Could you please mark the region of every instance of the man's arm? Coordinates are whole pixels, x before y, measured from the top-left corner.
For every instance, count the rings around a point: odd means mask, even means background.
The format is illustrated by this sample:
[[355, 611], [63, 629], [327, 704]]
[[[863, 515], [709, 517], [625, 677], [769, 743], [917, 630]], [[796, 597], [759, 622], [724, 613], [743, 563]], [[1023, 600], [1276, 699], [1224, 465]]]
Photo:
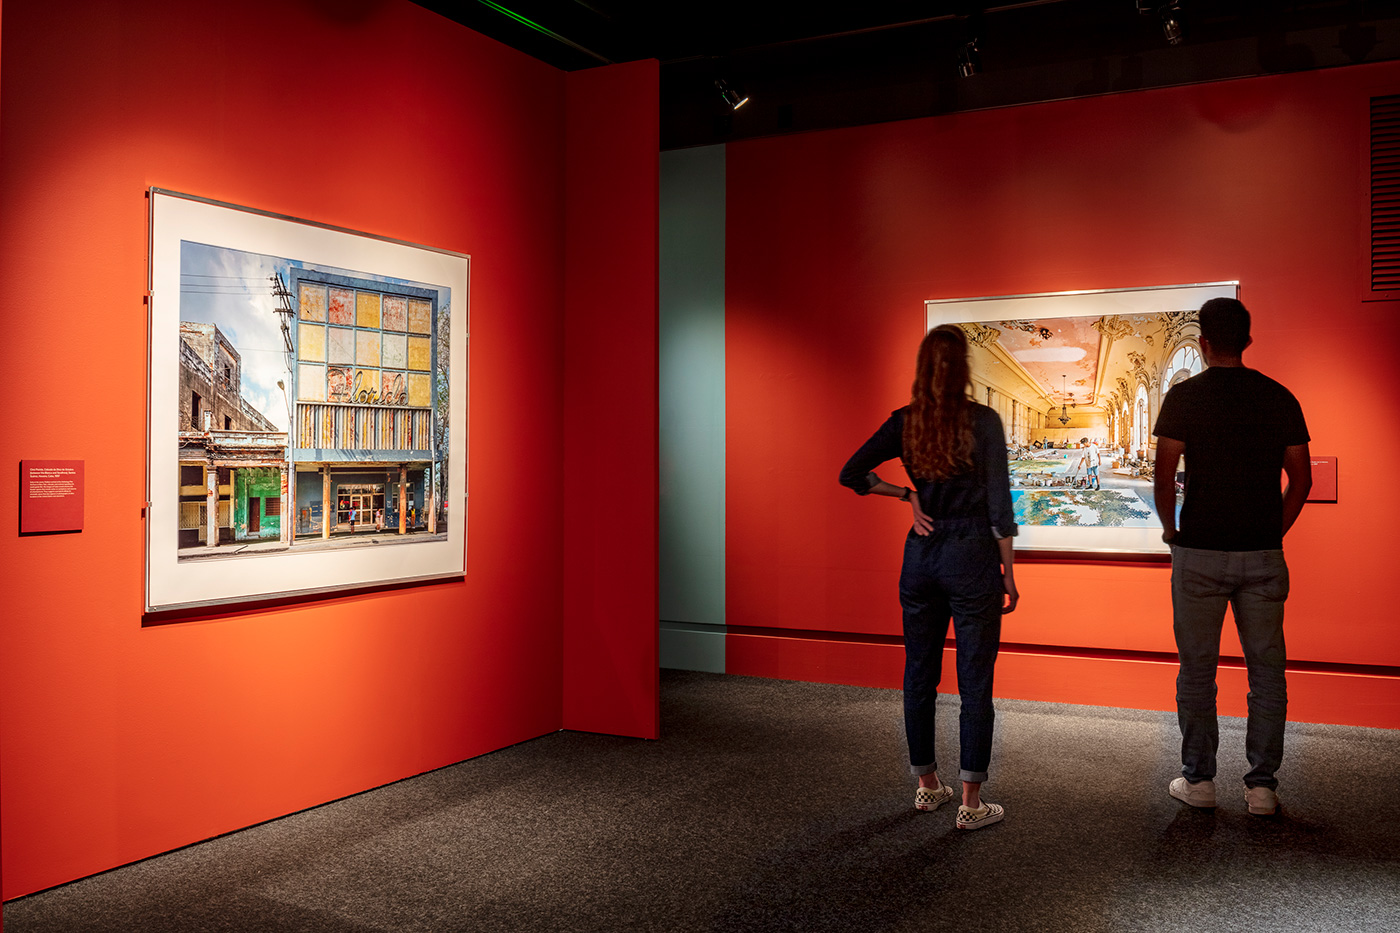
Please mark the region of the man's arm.
[[1163, 528], [1163, 541], [1170, 543], [1177, 533], [1176, 522], [1176, 495], [1175, 480], [1178, 463], [1185, 449], [1185, 442], [1159, 435], [1157, 441], [1156, 461], [1154, 467], [1154, 503]]
[[1305, 503], [1312, 484], [1311, 463], [1308, 443], [1286, 447], [1284, 457], [1284, 471], [1288, 481], [1283, 500], [1283, 534], [1287, 533], [1298, 517]]

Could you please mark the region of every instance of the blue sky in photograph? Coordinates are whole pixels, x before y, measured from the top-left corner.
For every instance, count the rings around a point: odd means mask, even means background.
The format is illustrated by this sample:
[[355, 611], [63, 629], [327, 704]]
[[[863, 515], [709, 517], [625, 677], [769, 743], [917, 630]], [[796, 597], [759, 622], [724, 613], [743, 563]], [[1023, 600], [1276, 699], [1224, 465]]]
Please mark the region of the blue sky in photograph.
[[288, 430], [288, 401], [276, 382], [283, 379], [290, 394], [292, 382], [287, 366], [271, 276], [280, 274], [285, 284], [291, 263], [285, 259], [191, 242], [181, 241], [180, 321], [216, 324], [239, 353], [242, 363], [242, 396], [282, 431]]

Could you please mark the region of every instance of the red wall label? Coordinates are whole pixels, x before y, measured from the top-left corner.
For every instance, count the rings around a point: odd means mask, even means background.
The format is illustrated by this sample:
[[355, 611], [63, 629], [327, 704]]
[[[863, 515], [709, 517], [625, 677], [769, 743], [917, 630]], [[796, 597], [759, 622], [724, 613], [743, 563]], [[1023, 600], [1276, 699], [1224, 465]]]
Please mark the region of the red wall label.
[[26, 460], [21, 462], [21, 503], [20, 534], [82, 531], [84, 508], [84, 460]]
[[1312, 456], [1311, 461], [1311, 467], [1313, 484], [1306, 502], [1337, 502], [1337, 456]]

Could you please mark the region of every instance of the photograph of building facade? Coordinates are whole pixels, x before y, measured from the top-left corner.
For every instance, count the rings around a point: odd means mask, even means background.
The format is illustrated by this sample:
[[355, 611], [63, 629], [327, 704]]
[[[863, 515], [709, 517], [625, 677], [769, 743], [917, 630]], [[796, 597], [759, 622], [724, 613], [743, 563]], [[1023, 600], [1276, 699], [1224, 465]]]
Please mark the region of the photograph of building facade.
[[1110, 315], [970, 323], [961, 325], [969, 338], [973, 398], [997, 411], [1004, 425], [1017, 522], [1031, 525], [1086, 525], [1151, 528], [1158, 524], [1152, 490], [1155, 443], [1150, 431], [1165, 395], [1174, 384], [1203, 370], [1196, 311], [1183, 311], [1138, 315]]
[[187, 241], [181, 243], [179, 559], [271, 552], [297, 546], [341, 546], [438, 537], [446, 477], [449, 290], [384, 277], [308, 265], [289, 259]]
[[287, 435], [242, 396], [242, 356], [216, 324], [182, 321], [180, 325], [179, 424], [179, 548], [213, 548], [226, 544], [270, 541], [287, 543], [289, 527], [281, 518], [286, 514], [288, 482]]
[[437, 534], [443, 476], [443, 414], [446, 405], [445, 358], [446, 321], [438, 290], [300, 268], [289, 269], [289, 296], [296, 304], [294, 387], [295, 408], [289, 458], [295, 474], [293, 543], [336, 536]]

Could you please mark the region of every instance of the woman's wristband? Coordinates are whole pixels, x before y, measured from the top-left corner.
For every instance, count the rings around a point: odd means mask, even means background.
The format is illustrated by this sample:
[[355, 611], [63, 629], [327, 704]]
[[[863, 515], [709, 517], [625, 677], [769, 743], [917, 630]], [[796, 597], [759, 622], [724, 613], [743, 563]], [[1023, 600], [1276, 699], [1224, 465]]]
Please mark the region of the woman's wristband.
[[904, 494], [898, 497], [899, 501], [908, 503], [915, 490], [908, 487], [904, 487]]

